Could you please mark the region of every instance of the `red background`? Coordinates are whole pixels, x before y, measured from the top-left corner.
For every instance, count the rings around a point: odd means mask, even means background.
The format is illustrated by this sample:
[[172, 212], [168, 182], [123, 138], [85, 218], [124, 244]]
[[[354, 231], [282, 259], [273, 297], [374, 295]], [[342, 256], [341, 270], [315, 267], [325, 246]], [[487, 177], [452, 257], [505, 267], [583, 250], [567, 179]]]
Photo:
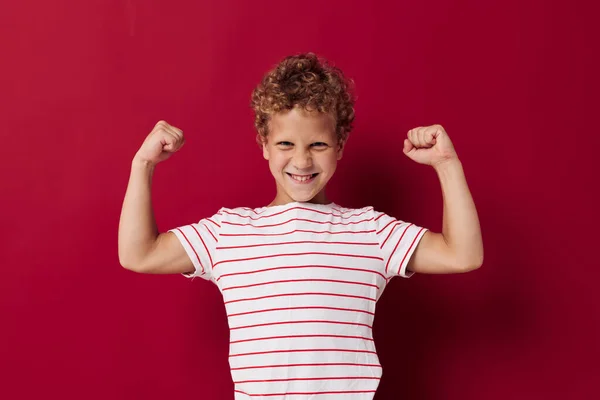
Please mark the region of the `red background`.
[[264, 206], [275, 196], [271, 175], [255, 144], [249, 100], [251, 91], [267, 70], [286, 55], [311, 50], [331, 60], [357, 82], [356, 126], [329, 191], [331, 200], [348, 207], [370, 206], [437, 231], [441, 230], [442, 202], [438, 179], [431, 168], [413, 163], [401, 154], [403, 136], [413, 127], [441, 123], [457, 148], [479, 211], [485, 244], [484, 267], [466, 275], [420, 275], [408, 280], [394, 279], [379, 303], [373, 335], [385, 371], [376, 399], [598, 399], [600, 316], [598, 294], [598, 212], [596, 194], [598, 165], [598, 6], [566, 1], [423, 1], [350, 4], [346, 1], [262, 2], [239, 1], [60, 1], [23, 0], [3, 3], [0, 18], [0, 105], [1, 165], [0, 396], [5, 399], [233, 399], [233, 388], [227, 362], [228, 327], [221, 295], [212, 283], [175, 276], [139, 275], [119, 267], [116, 230], [132, 157], [159, 118], [183, 129], [188, 140], [183, 150], [156, 169], [153, 190], [154, 211], [161, 231], [209, 216], [222, 206]]

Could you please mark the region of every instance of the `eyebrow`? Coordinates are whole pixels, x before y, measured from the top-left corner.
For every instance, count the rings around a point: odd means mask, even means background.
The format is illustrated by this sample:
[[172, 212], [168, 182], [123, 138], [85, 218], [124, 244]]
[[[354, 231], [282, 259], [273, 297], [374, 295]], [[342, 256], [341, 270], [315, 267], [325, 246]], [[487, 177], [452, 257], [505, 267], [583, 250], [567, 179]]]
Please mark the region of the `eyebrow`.
[[[317, 139], [309, 142], [310, 144], [319, 143], [329, 144], [330, 142], [329, 140], [321, 139]], [[276, 143], [276, 144], [284, 142], [294, 143], [294, 141], [290, 139], [281, 139], [273, 141]]]

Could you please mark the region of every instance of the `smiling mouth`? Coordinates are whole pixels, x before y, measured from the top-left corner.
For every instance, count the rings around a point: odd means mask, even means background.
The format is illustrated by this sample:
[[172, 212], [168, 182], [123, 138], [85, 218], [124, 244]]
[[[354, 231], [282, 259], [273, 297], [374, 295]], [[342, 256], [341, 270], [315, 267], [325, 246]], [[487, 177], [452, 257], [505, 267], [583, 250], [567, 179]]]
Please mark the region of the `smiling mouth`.
[[313, 181], [314, 179], [318, 174], [319, 173], [316, 173], [308, 175], [296, 175], [285, 172], [294, 181], [300, 183], [305, 183]]

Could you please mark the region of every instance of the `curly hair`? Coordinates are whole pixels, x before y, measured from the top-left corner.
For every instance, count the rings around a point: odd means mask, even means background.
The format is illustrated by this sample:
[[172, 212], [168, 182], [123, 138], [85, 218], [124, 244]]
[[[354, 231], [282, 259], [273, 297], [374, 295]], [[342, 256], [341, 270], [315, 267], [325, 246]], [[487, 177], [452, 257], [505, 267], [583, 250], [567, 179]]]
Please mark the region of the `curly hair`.
[[290, 110], [298, 105], [308, 112], [317, 111], [323, 113], [329, 113], [335, 118], [337, 138], [339, 142], [345, 142], [351, 130], [355, 115], [354, 106], [355, 99], [353, 94], [354, 82], [346, 78], [340, 69], [332, 65], [328, 61], [310, 52], [286, 57], [263, 77], [259, 85], [253, 90], [251, 98], [251, 106], [255, 115], [254, 125], [257, 131], [256, 141], [260, 146], [267, 138], [270, 118], [274, 113]]

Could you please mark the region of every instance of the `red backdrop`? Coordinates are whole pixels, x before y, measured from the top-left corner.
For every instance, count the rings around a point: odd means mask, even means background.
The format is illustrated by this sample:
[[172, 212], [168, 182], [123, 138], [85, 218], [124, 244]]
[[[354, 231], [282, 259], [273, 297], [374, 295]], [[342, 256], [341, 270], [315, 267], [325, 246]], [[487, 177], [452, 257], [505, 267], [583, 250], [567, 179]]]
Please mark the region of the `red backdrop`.
[[1, 262], [0, 397], [7, 399], [233, 399], [233, 387], [228, 367], [228, 327], [221, 295], [212, 283], [175, 276], [139, 275], [119, 267], [116, 232], [132, 156], [159, 118], [185, 130], [188, 145], [156, 170], [153, 189], [155, 215], [161, 231], [211, 215], [221, 206], [263, 206], [275, 196], [273, 180], [255, 144], [249, 100], [251, 90], [269, 68], [288, 54], [311, 50], [331, 60], [357, 82], [356, 127], [329, 191], [331, 199], [347, 207], [372, 205], [395, 216], [440, 231], [443, 205], [437, 177], [431, 168], [415, 164], [402, 155], [402, 139], [411, 127], [441, 123], [455, 143], [480, 214], [486, 252], [484, 267], [470, 274], [394, 279], [379, 302], [374, 334], [384, 373], [376, 399], [589, 399], [600, 395], [595, 379], [600, 372], [598, 277], [598, 209], [593, 195], [598, 169], [598, 85], [597, 6], [563, 2], [530, 1], [392, 2], [352, 5], [345, 1], [264, 2], [234, 1], [60, 1], [23, 0], [2, 5], [0, 24], [1, 212]]

